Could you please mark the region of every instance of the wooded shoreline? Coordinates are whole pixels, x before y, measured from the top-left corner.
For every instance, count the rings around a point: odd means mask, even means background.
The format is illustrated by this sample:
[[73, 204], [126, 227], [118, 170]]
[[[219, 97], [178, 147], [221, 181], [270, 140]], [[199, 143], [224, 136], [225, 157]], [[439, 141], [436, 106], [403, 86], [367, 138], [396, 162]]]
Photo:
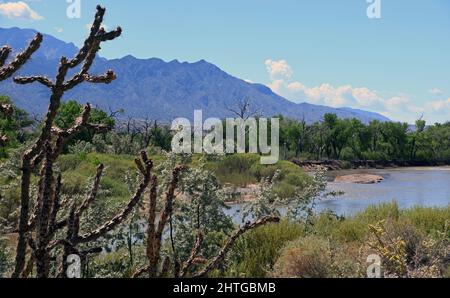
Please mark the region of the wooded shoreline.
[[449, 166], [450, 164], [450, 160], [438, 161], [409, 161], [401, 160], [379, 161], [370, 160], [350, 161], [334, 160], [312, 161], [310, 160], [304, 161], [297, 159], [293, 159], [292, 162], [307, 171], [312, 170], [319, 166], [326, 168], [327, 171], [333, 171], [355, 169], [384, 169], [388, 168], [409, 167], [426, 167]]

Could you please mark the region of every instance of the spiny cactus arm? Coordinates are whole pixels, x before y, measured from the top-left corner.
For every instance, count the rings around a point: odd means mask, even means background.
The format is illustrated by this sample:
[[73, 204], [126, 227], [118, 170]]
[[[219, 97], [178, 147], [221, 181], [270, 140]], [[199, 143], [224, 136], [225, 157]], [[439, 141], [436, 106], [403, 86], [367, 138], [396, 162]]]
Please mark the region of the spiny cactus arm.
[[0, 49], [0, 67], [4, 67], [3, 66], [8, 58], [12, 50], [9, 46], [5, 46]]
[[233, 235], [229, 237], [225, 244], [216, 257], [212, 259], [208, 265], [202, 270], [194, 275], [194, 278], [200, 278], [205, 277], [213, 270], [217, 268], [224, 259], [226, 255], [231, 248], [239, 237], [249, 231], [270, 223], [278, 223], [281, 218], [273, 216], [269, 216], [261, 219], [253, 223], [247, 223], [242, 227], [236, 231]]
[[36, 35], [25, 50], [17, 55], [15, 59], [5, 66], [4, 65], [5, 62], [12, 50], [8, 47], [3, 47], [0, 53], [0, 66], [2, 66], [0, 69], [0, 81], [6, 80], [10, 77], [16, 72], [31, 58], [32, 54], [36, 52], [39, 48], [42, 42], [43, 38], [42, 34], [38, 33]]
[[49, 228], [50, 230], [50, 235], [53, 236], [57, 229], [57, 219], [58, 213], [61, 207], [61, 196], [62, 182], [62, 178], [61, 174], [59, 174], [56, 180], [54, 190], [55, 188], [54, 193], [52, 196], [53, 199], [51, 211]]
[[100, 6], [96, 6], [97, 11], [93, 23], [91, 27], [89, 37], [85, 41], [83, 46], [78, 53], [70, 62], [70, 67], [74, 68], [80, 64], [81, 64], [88, 54], [93, 42], [98, 41], [103, 42], [112, 40], [120, 36], [123, 30], [120, 27], [108, 33], [105, 32], [104, 28], [101, 27], [103, 22], [104, 15], [106, 11], [106, 9]]
[[188, 259], [184, 264], [181, 270], [181, 277], [182, 277], [186, 276], [189, 270], [194, 263], [195, 260], [200, 251], [202, 243], [203, 243], [204, 237], [203, 233], [200, 231], [198, 231], [195, 244], [194, 245]]
[[81, 217], [85, 211], [89, 208], [90, 204], [96, 199], [100, 185], [100, 184], [104, 169], [104, 166], [105, 165], [101, 164], [97, 167], [97, 171], [95, 176], [94, 181], [88, 196], [87, 197], [76, 211], [76, 215], [77, 217]]
[[152, 176], [151, 188], [149, 198], [149, 212], [148, 216], [147, 239], [147, 244], [146, 253], [149, 260], [154, 257], [154, 252], [155, 230], [156, 211], [157, 197], [157, 176]]
[[101, 83], [105, 84], [109, 84], [117, 78], [113, 70], [108, 70], [106, 73], [106, 74], [98, 76], [92, 76], [88, 74], [85, 74], [84, 76], [84, 80], [87, 82], [99, 84]]
[[27, 77], [15, 77], [14, 80], [15, 83], [23, 85], [30, 84], [35, 83], [33, 82], [38, 82], [45, 86], [49, 88], [53, 88], [54, 84], [52, 83], [50, 79], [44, 76], [31, 76]]
[[113, 70], [107, 70], [106, 74], [99, 76], [90, 76], [89, 72], [97, 53], [100, 49], [100, 42], [94, 42], [93, 46], [86, 57], [85, 61], [79, 73], [76, 74], [64, 84], [64, 91], [70, 90], [85, 81], [93, 83], [103, 83], [108, 84], [117, 78]]
[[102, 237], [112, 230], [118, 225], [122, 223], [128, 216], [132, 211], [142, 197], [146, 189], [149, 185], [151, 181], [151, 173], [153, 166], [153, 162], [149, 160], [144, 150], [141, 155], [145, 161], [145, 174], [142, 180], [135, 193], [126, 206], [120, 213], [115, 216], [109, 221], [104, 224], [104, 225], [93, 231], [84, 235], [78, 236], [75, 241], [76, 244], [91, 242], [96, 240], [101, 237]]
[[[94, 124], [88, 123], [90, 117], [91, 111], [91, 107], [89, 102], [85, 107], [81, 115], [75, 120], [75, 124], [67, 130], [63, 130], [59, 128], [54, 126], [51, 128], [51, 132], [57, 135], [56, 145], [56, 149], [54, 150], [54, 154], [53, 158], [56, 159], [61, 153], [65, 145], [69, 139], [75, 135], [80, 132], [85, 128], [92, 129], [95, 134], [108, 132], [109, 128], [107, 125], [99, 124]], [[39, 165], [43, 158], [43, 152], [35, 156], [31, 163], [35, 166]]]
[[[19, 235], [16, 252], [16, 258], [14, 271], [12, 277], [19, 277], [24, 268], [27, 242], [25, 237], [29, 227], [29, 210], [31, 177], [34, 170], [44, 158], [43, 153], [44, 144], [52, 139], [52, 128], [60, 106], [62, 97], [66, 89], [66, 78], [69, 71], [84, 62], [83, 70], [89, 69], [99, 49], [99, 43], [113, 39], [119, 36], [122, 32], [121, 27], [112, 32], [107, 33], [101, 27], [105, 9], [98, 6], [97, 11], [89, 37], [85, 41], [84, 45], [73, 59], [69, 60], [65, 57], [61, 57], [57, 75], [51, 88], [49, 83], [42, 79], [30, 79], [36, 82], [44, 82], [51, 91], [50, 104], [39, 136], [33, 145], [24, 154], [22, 159], [21, 196], [20, 202]], [[16, 66], [23, 62], [30, 51], [26, 51], [25, 54], [20, 55], [11, 64]], [[42, 35], [38, 35], [32, 43], [31, 49], [35, 48], [36, 41], [42, 40]], [[59, 148], [55, 150], [54, 159], [58, 156], [59, 152]], [[2, 78], [1, 74], [5, 73], [4, 67], [0, 73], [0, 81]], [[13, 74], [6, 71], [7, 77]], [[20, 77], [16, 81], [21, 82]], [[86, 59], [89, 54], [89, 59]]]
[[173, 211], [173, 205], [175, 198], [175, 191], [178, 186], [180, 176], [183, 170], [187, 168], [184, 166], [177, 166], [172, 173], [172, 178], [170, 183], [169, 188], [166, 194], [166, 201], [164, 209], [160, 217], [156, 231], [154, 239], [153, 247], [154, 253], [153, 258], [150, 259], [150, 270], [156, 270], [157, 264], [158, 264], [161, 247], [162, 237], [165, 227], [169, 218]]

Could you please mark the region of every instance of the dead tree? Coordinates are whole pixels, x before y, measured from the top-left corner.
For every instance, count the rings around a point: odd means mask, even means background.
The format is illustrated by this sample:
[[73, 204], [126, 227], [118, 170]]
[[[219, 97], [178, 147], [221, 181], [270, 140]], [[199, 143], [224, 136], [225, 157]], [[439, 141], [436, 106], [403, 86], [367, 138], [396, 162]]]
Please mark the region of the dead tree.
[[[11, 47], [5, 46], [0, 49], [0, 81], [3, 81], [9, 78], [15, 73], [31, 58], [32, 54], [36, 52], [39, 48], [41, 44], [43, 36], [38, 32], [34, 38], [25, 50], [17, 55], [12, 61], [5, 65], [6, 62], [12, 51]], [[6, 117], [10, 117], [13, 113], [13, 109], [11, 105], [7, 104], [0, 104], [0, 113]], [[8, 140], [7, 136], [0, 134], [0, 147], [5, 146], [9, 140]]]
[[[174, 210], [175, 192], [179, 182], [180, 174], [185, 168], [180, 166], [173, 170], [171, 181], [165, 195], [165, 204], [158, 221], [156, 221], [157, 207], [157, 198], [158, 188], [156, 175], [152, 177], [151, 188], [149, 195], [149, 207], [147, 231], [147, 243], [146, 256], [149, 264], [145, 267], [136, 271], [133, 276], [135, 278], [141, 277], [145, 274], [151, 278], [160, 277], [166, 277], [171, 265], [173, 269], [173, 277], [205, 277], [222, 263], [237, 239], [242, 235], [249, 231], [270, 223], [280, 222], [280, 218], [273, 216], [267, 216], [253, 223], [248, 222], [236, 231], [226, 240], [225, 244], [215, 257], [208, 261], [199, 257], [204, 236], [201, 230], [197, 231], [197, 237], [188, 259], [182, 263], [178, 259], [175, 253], [172, 231], [172, 217]], [[170, 228], [169, 233], [173, 254], [172, 260], [167, 257], [161, 262], [162, 237], [168, 223]], [[205, 263], [204, 268], [193, 274], [189, 274], [194, 264]]]
[[251, 99], [248, 97], [246, 97], [242, 99], [237, 101], [233, 107], [226, 107], [227, 110], [239, 118], [245, 120], [247, 120], [252, 117], [259, 117], [261, 113], [257, 110], [252, 110], [251, 107]]
[[[104, 75], [97, 76], [91, 75], [89, 71], [100, 48], [102, 42], [113, 40], [121, 35], [122, 30], [119, 26], [116, 30], [106, 32], [102, 25], [105, 9], [98, 6], [94, 21], [90, 30], [89, 36], [85, 41], [83, 46], [71, 60], [65, 57], [60, 58], [60, 63], [56, 77], [53, 81], [44, 76], [16, 77], [13, 82], [20, 84], [40, 83], [49, 89], [51, 94], [49, 105], [40, 135], [32, 146], [23, 154], [21, 168], [21, 179], [20, 214], [18, 232], [18, 241], [16, 253], [15, 268], [12, 277], [20, 277], [24, 270], [27, 250], [27, 246], [31, 247], [36, 264], [38, 277], [48, 277], [49, 245], [53, 235], [52, 218], [59, 209], [54, 207], [57, 200], [58, 186], [53, 167], [64, 146], [69, 139], [83, 129], [88, 128], [96, 132], [104, 132], [107, 128], [102, 125], [94, 125], [89, 123], [91, 108], [88, 103], [83, 112], [72, 127], [66, 130], [58, 128], [54, 124], [64, 93], [84, 82], [109, 84], [117, 77], [112, 70], [108, 70]], [[32, 173], [40, 167], [38, 197], [34, 216], [30, 216], [30, 190]], [[71, 78], [67, 79], [69, 71], [80, 68]], [[90, 241], [96, 237], [86, 237]]]

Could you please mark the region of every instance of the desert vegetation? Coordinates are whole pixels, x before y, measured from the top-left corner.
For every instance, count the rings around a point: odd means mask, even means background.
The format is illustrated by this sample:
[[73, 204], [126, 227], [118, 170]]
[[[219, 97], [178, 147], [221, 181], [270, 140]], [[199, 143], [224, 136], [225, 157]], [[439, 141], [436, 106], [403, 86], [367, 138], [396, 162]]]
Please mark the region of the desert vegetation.
[[[34, 119], [16, 107], [8, 97], [0, 96], [0, 277], [29, 278], [67, 277], [72, 264], [70, 256], [79, 256], [81, 263], [81, 277], [109, 278], [206, 277], [365, 277], [368, 255], [377, 254], [382, 258], [383, 275], [387, 277], [449, 277], [449, 208], [400, 210], [395, 203], [371, 208], [353, 217], [344, 218], [330, 212], [316, 213], [316, 201], [339, 194], [327, 192], [327, 182], [323, 168], [308, 174], [287, 159], [294, 157], [306, 157], [346, 159], [426, 159], [444, 161], [449, 158], [448, 143], [449, 124], [426, 126], [423, 121], [418, 121], [416, 130], [409, 130], [405, 124], [373, 122], [366, 126], [356, 120], [342, 120], [328, 114], [323, 122], [310, 125], [286, 119], [282, 120], [282, 137], [285, 159], [272, 166], [260, 165], [258, 154], [235, 154], [223, 156], [177, 155], [170, 152], [171, 134], [168, 126], [149, 119], [122, 119], [123, 111], [103, 111], [90, 105], [82, 106], [73, 100], [63, 101], [64, 94], [82, 83], [111, 84], [117, 78], [113, 70], [108, 70], [102, 75], [92, 75], [90, 71], [102, 43], [120, 38], [122, 31], [121, 27], [108, 32], [102, 26], [105, 9], [99, 6], [88, 37], [74, 58], [61, 57], [56, 77], [52, 79], [42, 76], [14, 77], [13, 81], [19, 85], [38, 83], [48, 88], [49, 106], [43, 121]], [[37, 34], [28, 47], [7, 64], [11, 49], [5, 46], [0, 53], [0, 81], [10, 78], [27, 62], [42, 42], [42, 35]], [[239, 189], [254, 185], [252, 199], [244, 202], [240, 222], [227, 212], [229, 205], [239, 199]]]

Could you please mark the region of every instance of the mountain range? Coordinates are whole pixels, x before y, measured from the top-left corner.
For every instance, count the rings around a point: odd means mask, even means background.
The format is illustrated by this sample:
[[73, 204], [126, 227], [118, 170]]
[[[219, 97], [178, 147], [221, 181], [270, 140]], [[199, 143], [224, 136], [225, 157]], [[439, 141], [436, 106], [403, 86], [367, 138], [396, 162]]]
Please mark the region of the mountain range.
[[[245, 99], [250, 103], [250, 109], [258, 112], [265, 117], [280, 115], [299, 120], [304, 119], [309, 123], [320, 121], [326, 113], [335, 113], [341, 118], [356, 118], [366, 123], [372, 120], [391, 121], [380, 114], [349, 108], [334, 108], [303, 103], [297, 104], [278, 95], [265, 85], [250, 83], [226, 73], [216, 66], [203, 60], [193, 63], [174, 61], [166, 62], [157, 58], [139, 59], [130, 55], [119, 59], [97, 58], [91, 70], [91, 74], [102, 74], [109, 69], [113, 69], [119, 78], [110, 85], [92, 84], [86, 83], [65, 94], [64, 100], [74, 99], [82, 103], [88, 102], [105, 110], [115, 110], [124, 109], [126, 115], [137, 118], [146, 118], [169, 122], [178, 117], [193, 118], [194, 110], [201, 109], [205, 117], [236, 117], [230, 110]], [[72, 43], [67, 43], [49, 35], [44, 35], [44, 41], [38, 52], [33, 55], [32, 59], [17, 75], [45, 75], [54, 78], [61, 56], [71, 57], [78, 51], [77, 47]], [[19, 86], [8, 80], [0, 84], [0, 94], [10, 96], [17, 105], [31, 113], [39, 114], [45, 111], [48, 104], [49, 90], [38, 84]], [[10, 45], [14, 50], [23, 49], [36, 32], [30, 29], [8, 28], [0, 28], [0, 45]]]

